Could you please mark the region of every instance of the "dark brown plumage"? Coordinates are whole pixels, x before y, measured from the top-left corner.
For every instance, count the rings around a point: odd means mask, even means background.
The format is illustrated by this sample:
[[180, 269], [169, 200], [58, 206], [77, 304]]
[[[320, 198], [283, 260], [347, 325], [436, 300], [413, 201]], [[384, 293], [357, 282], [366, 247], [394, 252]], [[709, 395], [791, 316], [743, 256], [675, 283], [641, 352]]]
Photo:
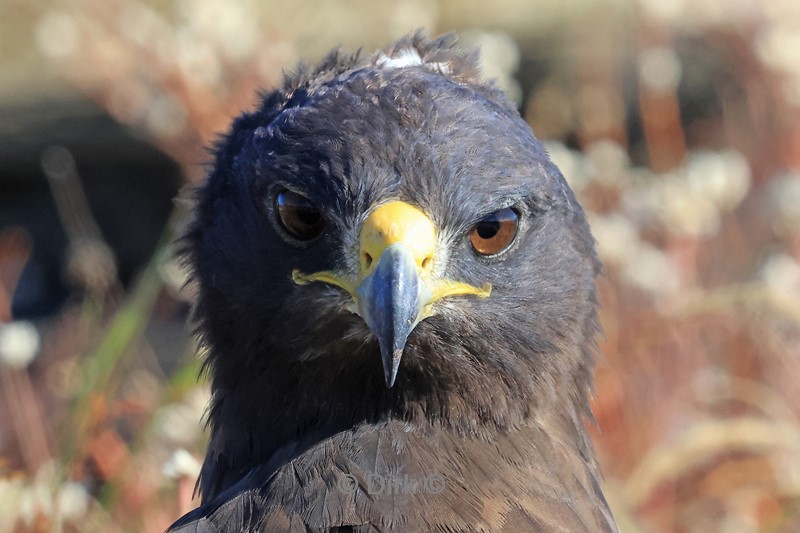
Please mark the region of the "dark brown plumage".
[[450, 35], [430, 42], [414, 35], [369, 58], [333, 53], [314, 70], [300, 69], [281, 89], [266, 94], [260, 110], [241, 116], [217, 148], [213, 169], [200, 191], [195, 220], [185, 242], [199, 291], [196, 316], [212, 380], [211, 440], [199, 483], [204, 504], [172, 526], [175, 531], [615, 531], [583, 420], [587, 416], [596, 320], [594, 278], [599, 269], [586, 219], [560, 173], [517, 112], [497, 88], [480, 81], [473, 54], [457, 51]]

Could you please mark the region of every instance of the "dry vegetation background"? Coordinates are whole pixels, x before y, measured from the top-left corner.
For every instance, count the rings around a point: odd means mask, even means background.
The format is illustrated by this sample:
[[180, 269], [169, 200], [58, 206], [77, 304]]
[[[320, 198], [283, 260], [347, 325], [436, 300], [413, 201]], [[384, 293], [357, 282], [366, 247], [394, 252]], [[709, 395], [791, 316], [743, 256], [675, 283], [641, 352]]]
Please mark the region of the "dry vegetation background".
[[[466, 44], [482, 45], [485, 72], [508, 90], [587, 208], [607, 273], [601, 283], [604, 333], [597, 373], [595, 440], [610, 499], [623, 532], [800, 531], [800, 55], [800, 3], [796, 0], [631, 0], [369, 1], [61, 0], [46, 2], [2, 1], [2, 43], [44, 64], [180, 163], [187, 182], [202, 180], [204, 149], [239, 110], [253, 106], [256, 88], [273, 86], [300, 57], [314, 61], [333, 46], [374, 48], [420, 26], [432, 34], [457, 29]], [[153, 319], [176, 319], [190, 295], [180, 292], [183, 273], [171, 257], [168, 243], [182, 216], [176, 212], [152, 261], [128, 288], [116, 281], [113, 258], [80, 201], [80, 191], [53, 188], [59, 202], [73, 205], [74, 216], [63, 216], [72, 250], [69, 266], [76, 292], [47, 328], [13, 319], [9, 301], [31, 245], [19, 228], [0, 229], [0, 531], [161, 531], [188, 508], [206, 437], [200, 422], [208, 392], [197, 380], [198, 358], [188, 343], [176, 369], [165, 370], [141, 334]], [[51, 180], [75, 184], [75, 164], [69, 151], [56, 147], [44, 154], [42, 165]]]

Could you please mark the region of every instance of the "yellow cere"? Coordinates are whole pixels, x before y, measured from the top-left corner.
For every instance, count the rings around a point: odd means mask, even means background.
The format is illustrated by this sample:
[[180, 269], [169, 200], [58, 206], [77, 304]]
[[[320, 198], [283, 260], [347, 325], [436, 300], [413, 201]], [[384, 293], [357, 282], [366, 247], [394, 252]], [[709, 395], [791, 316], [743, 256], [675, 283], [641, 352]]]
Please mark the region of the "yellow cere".
[[388, 246], [398, 243], [403, 244], [415, 260], [420, 276], [424, 279], [430, 272], [436, 247], [436, 230], [430, 218], [418, 208], [402, 201], [394, 201], [377, 207], [366, 219], [359, 235], [361, 270], [361, 279], [369, 275], [380, 256]]

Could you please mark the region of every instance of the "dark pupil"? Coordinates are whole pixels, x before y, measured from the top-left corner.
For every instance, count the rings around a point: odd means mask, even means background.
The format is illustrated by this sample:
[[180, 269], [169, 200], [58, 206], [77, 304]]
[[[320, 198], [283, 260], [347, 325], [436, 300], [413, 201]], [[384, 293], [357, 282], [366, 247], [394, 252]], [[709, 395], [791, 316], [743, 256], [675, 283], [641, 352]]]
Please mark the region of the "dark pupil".
[[493, 214], [492, 216], [487, 217], [478, 223], [476, 227], [477, 232], [480, 238], [485, 239], [489, 239], [495, 236], [500, 229], [501, 223]]
[[307, 205], [295, 206], [295, 215], [301, 225], [310, 226], [316, 225], [319, 221], [321, 217], [320, 213], [312, 207]]
[[318, 235], [321, 231], [324, 225], [324, 221], [318, 209], [306, 198], [298, 194], [288, 191], [283, 191], [276, 196], [276, 203], [279, 217], [282, 227], [295, 238], [308, 240]]
[[495, 255], [506, 249], [516, 237], [519, 216], [513, 208], [505, 208], [486, 216], [474, 226], [469, 236], [473, 249], [478, 253], [485, 256]]

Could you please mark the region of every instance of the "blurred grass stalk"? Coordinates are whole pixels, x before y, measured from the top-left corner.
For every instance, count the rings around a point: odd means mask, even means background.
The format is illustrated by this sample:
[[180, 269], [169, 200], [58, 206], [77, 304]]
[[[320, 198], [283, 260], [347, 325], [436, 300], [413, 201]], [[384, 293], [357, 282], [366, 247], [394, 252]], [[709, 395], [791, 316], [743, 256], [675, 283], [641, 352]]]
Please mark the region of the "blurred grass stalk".
[[71, 463], [80, 449], [79, 443], [88, 435], [93, 425], [104, 418], [106, 411], [105, 399], [112, 395], [121, 377], [121, 371], [127, 363], [127, 357], [135, 353], [131, 348], [140, 340], [163, 284], [157, 267], [161, 261], [171, 239], [171, 231], [167, 230], [166, 234], [162, 237], [155, 254], [145, 269], [125, 302], [112, 319], [105, 334], [95, 350], [83, 359], [80, 365], [81, 384], [76, 391], [62, 429], [61, 447], [61, 456], [67, 465]]
[[5, 402], [10, 413], [25, 465], [30, 473], [34, 473], [52, 457], [50, 442], [44, 417], [28, 373], [26, 369], [7, 368], [6, 365], [0, 365], [0, 383], [2, 383]]
[[[8, 408], [25, 465], [32, 474], [51, 457], [50, 440], [44, 418], [26, 367], [28, 361], [15, 365], [5, 361], [0, 366], [0, 382], [2, 386], [4, 400]], [[0, 258], [3, 267], [0, 271], [0, 326], [12, 320], [11, 308], [13, 291], [17, 284], [23, 269], [32, 252], [32, 245], [27, 235], [22, 231], [13, 228], [0, 233]]]

